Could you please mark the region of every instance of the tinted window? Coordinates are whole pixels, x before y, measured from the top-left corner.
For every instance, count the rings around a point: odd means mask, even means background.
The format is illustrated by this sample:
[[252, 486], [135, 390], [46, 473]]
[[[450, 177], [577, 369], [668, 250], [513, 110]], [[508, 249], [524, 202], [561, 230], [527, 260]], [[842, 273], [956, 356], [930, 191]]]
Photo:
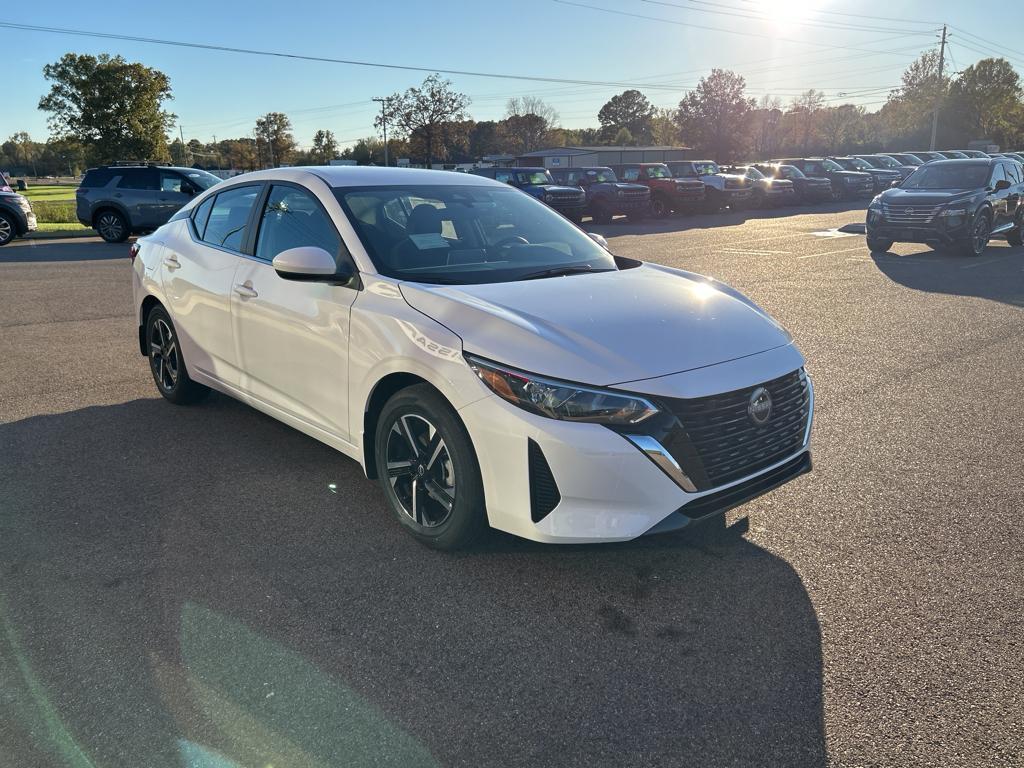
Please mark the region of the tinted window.
[[635, 181], [639, 180], [640, 174], [640, 168], [625, 168], [622, 175], [624, 181]]
[[227, 190], [217, 195], [209, 216], [202, 239], [208, 243], [240, 252], [244, 238], [246, 225], [260, 187], [248, 186]]
[[921, 166], [907, 179], [903, 182], [902, 187], [908, 189], [976, 189], [984, 187], [988, 183], [990, 171], [987, 162], [972, 163], [963, 161], [951, 161], [938, 164], [926, 164]]
[[503, 170], [501, 171], [495, 171], [493, 178], [498, 181], [504, 183], [510, 183], [513, 181], [514, 175], [511, 171]]
[[[617, 268], [611, 255], [560, 215], [532, 197], [508, 188], [415, 185], [406, 187], [380, 187], [336, 190], [336, 195], [377, 269], [382, 273], [398, 279], [442, 283], [488, 283], [514, 281], [552, 268], [577, 267], [581, 269], [606, 270]], [[390, 211], [395, 207], [404, 211], [404, 225]]]
[[262, 213], [255, 255], [259, 258], [269, 261], [283, 251], [300, 246], [317, 246], [337, 257], [341, 246], [340, 238], [328, 216], [312, 195], [303, 190], [287, 186], [275, 186], [268, 197]]
[[1001, 164], [997, 164], [993, 170], [989, 186], [994, 186], [999, 180], [1008, 180], [1004, 170], [1004, 166]]
[[1017, 184], [1022, 182], [1022, 166], [1015, 163], [1009, 163], [1005, 169], [1008, 177], [1012, 183]]
[[157, 175], [155, 169], [144, 168], [146, 169], [122, 169], [120, 172], [121, 178], [117, 186], [119, 189], [142, 190], [156, 190], [158, 182]]
[[197, 235], [202, 239], [206, 226], [215, 198], [211, 196], [193, 210], [193, 222]]
[[112, 169], [102, 169], [94, 169], [87, 171], [82, 181], [81, 186], [85, 188], [96, 188], [106, 186], [115, 175]]

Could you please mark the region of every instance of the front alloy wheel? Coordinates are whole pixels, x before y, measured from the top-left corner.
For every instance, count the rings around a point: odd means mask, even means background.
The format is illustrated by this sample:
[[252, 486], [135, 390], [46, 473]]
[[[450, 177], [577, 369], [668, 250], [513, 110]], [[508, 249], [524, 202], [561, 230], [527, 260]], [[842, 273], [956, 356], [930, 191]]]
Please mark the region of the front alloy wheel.
[[988, 217], [983, 214], [978, 214], [975, 219], [972, 229], [970, 238], [965, 245], [964, 250], [965, 255], [977, 257], [983, 254], [988, 245], [991, 235], [991, 228], [989, 222]]
[[423, 384], [401, 390], [386, 403], [379, 416], [375, 442], [375, 461], [378, 478], [388, 502], [399, 521], [415, 538], [430, 546], [442, 549], [456, 549], [470, 545], [487, 526], [480, 470], [471, 440], [456, 412], [440, 394], [430, 386]]
[[10, 218], [4, 214], [0, 214], [0, 246], [6, 245], [9, 242], [14, 239], [15, 233], [14, 224]]

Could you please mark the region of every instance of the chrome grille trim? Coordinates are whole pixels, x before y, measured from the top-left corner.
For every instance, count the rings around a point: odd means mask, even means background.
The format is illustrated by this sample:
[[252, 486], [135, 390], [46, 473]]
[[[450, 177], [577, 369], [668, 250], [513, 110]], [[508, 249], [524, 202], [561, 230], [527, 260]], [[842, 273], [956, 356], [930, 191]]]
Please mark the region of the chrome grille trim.
[[883, 215], [887, 222], [902, 224], [926, 224], [931, 222], [942, 209], [943, 205], [932, 206], [896, 205], [883, 202], [882, 207]]

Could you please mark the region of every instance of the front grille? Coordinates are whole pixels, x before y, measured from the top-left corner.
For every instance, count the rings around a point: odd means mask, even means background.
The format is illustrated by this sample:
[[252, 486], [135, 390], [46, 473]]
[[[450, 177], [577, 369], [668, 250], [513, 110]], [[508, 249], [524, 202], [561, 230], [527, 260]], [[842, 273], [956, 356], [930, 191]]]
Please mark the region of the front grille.
[[571, 194], [549, 193], [548, 201], [553, 202], [584, 202], [584, 196]]
[[624, 197], [631, 199], [639, 199], [646, 198], [650, 195], [648, 190], [636, 191], [629, 190], [624, 192]]
[[538, 522], [548, 515], [560, 502], [561, 496], [549, 465], [539, 445], [534, 440], [528, 439], [528, 469], [530, 493], [531, 515], [533, 522]]
[[[810, 414], [810, 393], [805, 373], [801, 369], [763, 384], [718, 395], [700, 398], [667, 400], [666, 404], [678, 420], [679, 425], [665, 442], [665, 446], [701, 491], [718, 487], [755, 473], [795, 453], [803, 444]], [[762, 427], [755, 424], [747, 413], [753, 393], [761, 386], [767, 388], [772, 400], [772, 410], [768, 421]]]
[[942, 208], [942, 206], [893, 205], [889, 203], [883, 203], [882, 209], [885, 220], [890, 223], [903, 224], [929, 224]]

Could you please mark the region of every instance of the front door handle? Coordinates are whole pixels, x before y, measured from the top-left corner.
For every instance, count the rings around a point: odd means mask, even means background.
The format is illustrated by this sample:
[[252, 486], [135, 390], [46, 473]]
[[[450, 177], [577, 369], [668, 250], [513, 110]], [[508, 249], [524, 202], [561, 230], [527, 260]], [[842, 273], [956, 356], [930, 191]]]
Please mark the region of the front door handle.
[[236, 285], [234, 289], [237, 294], [244, 298], [254, 298], [258, 296], [258, 292], [253, 288], [249, 282], [248, 283]]
[[179, 268], [181, 266], [178, 260], [177, 256], [172, 254], [172, 255], [163, 259], [163, 263], [165, 267], [172, 271]]

